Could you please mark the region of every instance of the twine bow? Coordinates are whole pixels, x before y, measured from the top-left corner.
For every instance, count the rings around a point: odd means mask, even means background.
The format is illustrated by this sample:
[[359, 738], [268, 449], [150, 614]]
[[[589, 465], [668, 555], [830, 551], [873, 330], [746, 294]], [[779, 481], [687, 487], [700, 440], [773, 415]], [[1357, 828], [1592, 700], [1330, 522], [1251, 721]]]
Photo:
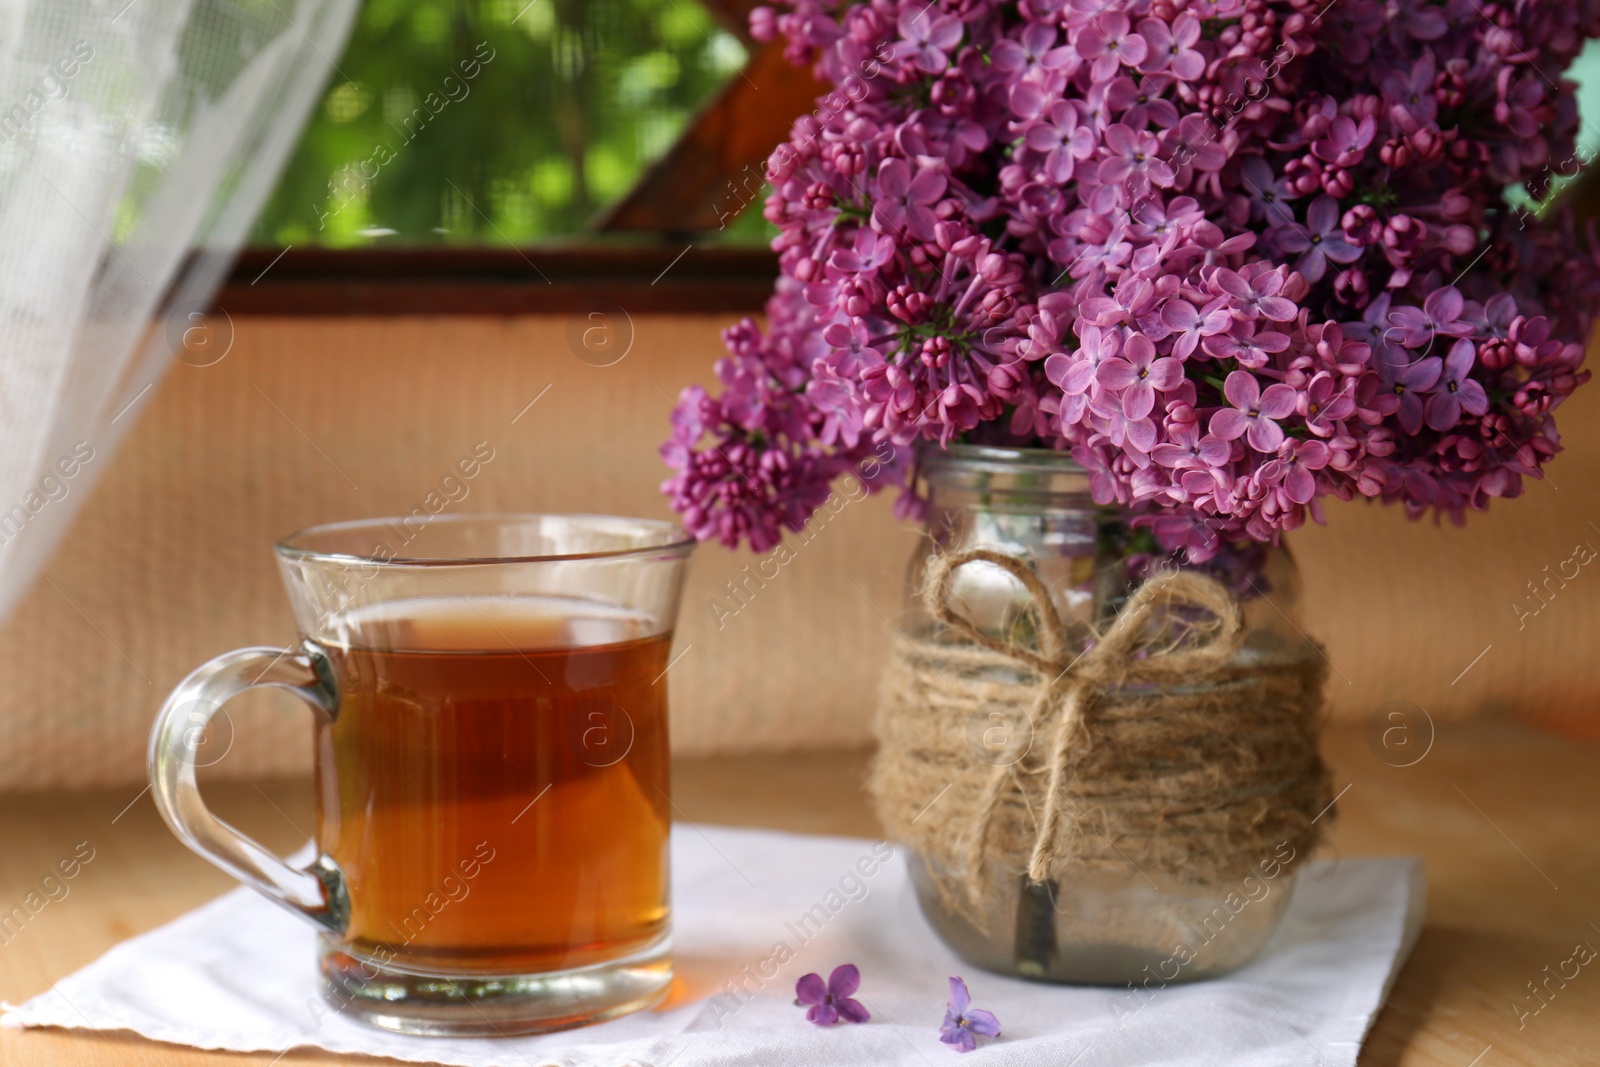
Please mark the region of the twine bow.
[[[1069, 758], [1086, 737], [1085, 716], [1099, 692], [1127, 684], [1193, 682], [1226, 666], [1242, 647], [1245, 626], [1237, 599], [1216, 580], [1187, 571], [1165, 572], [1141, 585], [1104, 633], [1080, 654], [1072, 655], [1065, 627], [1044, 584], [1024, 561], [996, 550], [978, 548], [939, 556], [931, 564], [923, 600], [936, 618], [977, 644], [1032, 669], [1041, 679], [1027, 716], [1034, 736], [1053, 718], [1054, 737], [1047, 764], [1048, 782], [1028, 867], [1032, 882], [1045, 882], [1056, 863], [1071, 852], [1070, 842], [1062, 842], [1063, 796]], [[1028, 608], [1038, 636], [1038, 650], [984, 633], [953, 606], [955, 573], [972, 562], [986, 562], [1006, 570], [1029, 592]], [[978, 870], [990, 823], [1012, 773], [1009, 766], [996, 766], [985, 783], [972, 821], [967, 844], [968, 870]], [[1152, 644], [1145, 631], [1159, 609], [1180, 606], [1201, 609], [1214, 621], [1192, 625], [1166, 643]]]

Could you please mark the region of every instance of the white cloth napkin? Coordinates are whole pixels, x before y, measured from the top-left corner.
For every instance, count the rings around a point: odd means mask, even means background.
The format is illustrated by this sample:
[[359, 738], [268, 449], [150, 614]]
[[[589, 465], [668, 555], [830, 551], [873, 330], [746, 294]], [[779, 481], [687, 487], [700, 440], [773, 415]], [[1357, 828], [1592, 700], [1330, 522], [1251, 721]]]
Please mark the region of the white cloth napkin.
[[[665, 1006], [583, 1029], [530, 1037], [492, 1040], [407, 1037], [373, 1029], [321, 1008], [314, 983], [313, 930], [248, 890], [237, 890], [159, 929], [128, 941], [20, 1007], [7, 1006], [2, 1025], [130, 1030], [152, 1039], [209, 1049], [277, 1052], [296, 1046], [469, 1067], [764, 1067], [1005, 1065], [1188, 1067], [1192, 1065], [1349, 1067], [1421, 924], [1423, 882], [1420, 861], [1404, 858], [1327, 861], [1302, 868], [1288, 914], [1260, 958], [1229, 977], [1165, 988], [1143, 1003], [1126, 989], [1050, 986], [992, 975], [962, 963], [933, 935], [913, 899], [901, 857], [857, 865], [889, 851], [881, 842], [678, 825], [673, 836], [676, 989]], [[794, 1002], [796, 979], [847, 962], [858, 964], [870, 1023], [817, 1027]], [[952, 974], [965, 976], [974, 1006], [996, 1013], [1004, 1033], [963, 1058], [937, 1040]], [[837, 907], [819, 929], [798, 922], [818, 904]], [[779, 941], [796, 951], [781, 967], [772, 961]]]

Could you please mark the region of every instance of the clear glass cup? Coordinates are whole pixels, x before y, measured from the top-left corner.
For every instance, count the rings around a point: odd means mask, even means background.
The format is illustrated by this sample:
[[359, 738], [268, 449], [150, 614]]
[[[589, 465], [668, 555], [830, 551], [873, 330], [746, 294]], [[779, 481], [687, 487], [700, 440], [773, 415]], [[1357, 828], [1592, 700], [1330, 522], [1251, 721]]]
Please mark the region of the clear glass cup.
[[[913, 850], [909, 864], [920, 907], [940, 936], [965, 960], [987, 970], [1056, 982], [1163, 985], [1223, 973], [1246, 963], [1261, 950], [1289, 902], [1293, 881], [1292, 850], [1256, 856], [1226, 884], [1198, 884], [1190, 878], [1127, 864], [1119, 869], [1073, 870], [1047, 883], [1033, 885], [1023, 869], [991, 864], [980, 871], [979, 904], [947, 890], [970, 875]], [[1109, 625], [1141, 583], [1163, 566], [1192, 567], [1184, 559], [1162, 554], [1148, 535], [1131, 527], [1121, 512], [1094, 504], [1087, 473], [1064, 452], [958, 445], [923, 451], [919, 467], [929, 495], [925, 537], [910, 559], [902, 630], [912, 640], [963, 644], [967, 640], [932, 617], [921, 597], [933, 559], [971, 549], [990, 548], [1023, 560], [1044, 585], [1067, 632], [1069, 650], [1081, 653]], [[1293, 663], [1318, 654], [1299, 628], [1299, 575], [1286, 549], [1258, 546], [1225, 552], [1198, 568], [1239, 595], [1245, 627], [1240, 663]], [[1008, 642], [1033, 640], [1028, 590], [1006, 570], [988, 563], [970, 563], [956, 573], [954, 588], [965, 615], [985, 634]], [[970, 724], [961, 757], [1000, 768], [1043, 758], [1044, 750], [1020, 723], [996, 713]], [[1005, 680], [1031, 686], [1031, 675], [1019, 665]]]
[[[327, 1002], [372, 1025], [415, 1034], [496, 1036], [577, 1026], [647, 1007], [663, 997], [671, 981], [668, 847], [670, 818], [666, 673], [691, 539], [670, 523], [604, 516], [512, 515], [382, 519], [315, 527], [287, 537], [275, 550], [302, 639], [299, 648], [247, 648], [219, 656], [187, 677], [168, 698], [152, 731], [150, 774], [156, 806], [188, 847], [317, 927], [322, 991]], [[311, 706], [315, 719], [316, 857], [305, 867], [292, 867], [206, 810], [194, 773], [205, 723], [226, 700], [257, 684], [289, 689]]]

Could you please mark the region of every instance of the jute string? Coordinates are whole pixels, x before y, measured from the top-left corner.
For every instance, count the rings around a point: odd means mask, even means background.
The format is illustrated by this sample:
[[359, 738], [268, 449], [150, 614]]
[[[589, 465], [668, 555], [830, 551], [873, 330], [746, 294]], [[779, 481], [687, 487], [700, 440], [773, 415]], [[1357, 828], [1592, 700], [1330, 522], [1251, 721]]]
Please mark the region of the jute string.
[[[1239, 601], [1219, 582], [1188, 570], [1163, 574], [1142, 584], [1109, 626], [1078, 654], [1045, 586], [1026, 562], [994, 550], [975, 549], [940, 556], [931, 566], [922, 597], [932, 614], [971, 644], [913, 640], [896, 649], [885, 673], [876, 724], [880, 745], [870, 784], [879, 814], [892, 837], [915, 848], [977, 900], [986, 862], [1025, 872], [1036, 883], [1060, 876], [1066, 868], [1128, 870], [1189, 884], [1214, 885], [1240, 878], [1286, 843], [1297, 858], [1311, 851], [1331, 789], [1317, 747], [1325, 664], [1309, 641], [1304, 655], [1257, 662], [1242, 654], [1246, 630]], [[1024, 586], [1037, 647], [984, 633], [957, 609], [953, 593], [957, 570], [978, 560], [1004, 569]], [[1025, 754], [996, 759], [974, 743], [996, 710], [1029, 741]]]

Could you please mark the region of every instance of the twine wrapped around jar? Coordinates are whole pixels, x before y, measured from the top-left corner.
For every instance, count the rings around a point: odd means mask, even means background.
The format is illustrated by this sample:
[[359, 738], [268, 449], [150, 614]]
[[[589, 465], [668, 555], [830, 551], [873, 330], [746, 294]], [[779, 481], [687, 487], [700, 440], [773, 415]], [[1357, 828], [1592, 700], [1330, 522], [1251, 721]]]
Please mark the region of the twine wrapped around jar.
[[[883, 679], [876, 725], [880, 746], [869, 787], [890, 837], [916, 849], [976, 902], [986, 863], [1027, 874], [1034, 884], [1095, 868], [1126, 870], [1184, 885], [1213, 886], [1237, 880], [1286, 842], [1299, 860], [1316, 844], [1319, 817], [1330, 806], [1330, 778], [1317, 750], [1325, 662], [1317, 653], [1283, 662], [1243, 658], [1244, 624], [1239, 600], [1214, 579], [1189, 571], [1163, 573], [1140, 586], [1105, 632], [1077, 655], [1044, 584], [1024, 560], [987, 548], [939, 556], [932, 564], [922, 596], [933, 615], [972, 644], [913, 640], [897, 648]], [[1037, 649], [985, 634], [951, 604], [955, 572], [975, 560], [1009, 571], [1027, 590]], [[970, 740], [984, 708], [1001, 709], [1010, 723], [1026, 723], [1027, 752], [1004, 766], [985, 761]]]

